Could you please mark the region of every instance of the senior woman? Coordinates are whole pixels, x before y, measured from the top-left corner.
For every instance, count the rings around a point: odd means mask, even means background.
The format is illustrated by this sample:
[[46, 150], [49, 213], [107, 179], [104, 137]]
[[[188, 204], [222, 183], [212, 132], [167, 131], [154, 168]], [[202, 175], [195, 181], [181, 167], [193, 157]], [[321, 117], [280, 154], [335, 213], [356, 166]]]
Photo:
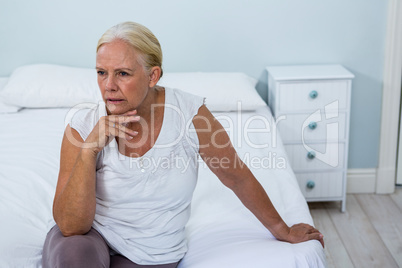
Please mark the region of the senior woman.
[[[298, 224], [288, 228], [275, 209], [265, 191], [245, 165], [238, 165], [242, 162], [233, 147], [227, 134], [205, 105], [203, 98], [175, 89], [158, 87], [157, 83], [162, 75], [162, 51], [157, 38], [144, 26], [130, 21], [116, 25], [105, 32], [98, 42], [96, 60], [99, 86], [104, 102], [95, 108], [79, 112], [66, 127], [61, 148], [60, 171], [53, 206], [53, 214], [56, 224], [49, 232], [45, 241], [42, 264], [47, 267], [176, 267], [187, 251], [184, 227], [189, 219], [191, 199], [197, 179], [198, 155], [202, 158], [219, 179], [236, 194], [243, 203], [278, 240], [294, 243], [315, 239], [323, 243], [323, 234], [308, 224]], [[158, 163], [158, 159], [171, 159], [164, 164], [151, 168], [144, 166], [144, 161]], [[178, 159], [189, 161], [185, 168], [174, 163]], [[216, 164], [223, 160], [225, 165]]]

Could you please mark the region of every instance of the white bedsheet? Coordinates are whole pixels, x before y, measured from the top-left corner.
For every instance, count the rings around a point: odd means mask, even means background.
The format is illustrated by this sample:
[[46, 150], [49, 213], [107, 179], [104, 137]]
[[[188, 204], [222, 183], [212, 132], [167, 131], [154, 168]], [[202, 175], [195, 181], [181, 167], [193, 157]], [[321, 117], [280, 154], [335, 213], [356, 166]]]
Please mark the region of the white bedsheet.
[[[21, 108], [13, 105], [7, 104], [4, 103], [2, 98], [0, 98], [0, 114], [5, 113], [12, 113], [17, 112], [22, 109]], [[7, 83], [9, 79], [7, 78], [9, 77], [0, 77], [0, 92], [2, 91], [4, 87]]]
[[[17, 113], [0, 115], [0, 267], [40, 267], [42, 248], [46, 234], [48, 221], [52, 218], [51, 207], [58, 174], [60, 146], [64, 128], [64, 119], [68, 109], [24, 109]], [[201, 162], [198, 181], [192, 205], [192, 215], [187, 227], [189, 250], [179, 267], [183, 268], [251, 267], [325, 267], [325, 256], [318, 240], [297, 244], [293, 244], [277, 241], [241, 203], [233, 193], [228, 189]], [[289, 225], [301, 222], [313, 224], [305, 201], [299, 189], [294, 175], [286, 160], [282, 144], [279, 138], [276, 146], [271, 145], [276, 142], [272, 134], [272, 117], [267, 107], [254, 113], [244, 113], [241, 117], [243, 128], [238, 128], [238, 115], [234, 113], [215, 113], [225, 127], [229, 127], [229, 134], [233, 134], [233, 142], [240, 156], [248, 163], [257, 178], [265, 188], [278, 211]], [[269, 148], [259, 149], [251, 148], [244, 135], [237, 135], [249, 124], [248, 129], [264, 127], [263, 121], [255, 119], [250, 124], [246, 120], [258, 114], [263, 115], [271, 122], [271, 133], [250, 133], [247, 138], [255, 144], [270, 144]], [[267, 167], [271, 160], [271, 168], [263, 168], [256, 162], [264, 160]], [[285, 158], [285, 169], [277, 162]], [[235, 121], [231, 129], [230, 122]]]

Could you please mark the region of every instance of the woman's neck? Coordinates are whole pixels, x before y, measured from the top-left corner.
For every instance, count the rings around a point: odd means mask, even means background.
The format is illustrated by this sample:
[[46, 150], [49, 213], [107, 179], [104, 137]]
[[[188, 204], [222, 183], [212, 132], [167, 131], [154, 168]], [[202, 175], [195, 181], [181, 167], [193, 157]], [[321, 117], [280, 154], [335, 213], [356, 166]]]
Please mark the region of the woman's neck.
[[[160, 87], [155, 87], [150, 89], [146, 97], [139, 107], [137, 107], [137, 115], [140, 116], [140, 120], [142, 121], [144, 120], [148, 126], [157, 122], [160, 115], [163, 110], [164, 104], [164, 89]], [[135, 130], [138, 127], [134, 127], [139, 123], [128, 124], [127, 128], [128, 127]]]

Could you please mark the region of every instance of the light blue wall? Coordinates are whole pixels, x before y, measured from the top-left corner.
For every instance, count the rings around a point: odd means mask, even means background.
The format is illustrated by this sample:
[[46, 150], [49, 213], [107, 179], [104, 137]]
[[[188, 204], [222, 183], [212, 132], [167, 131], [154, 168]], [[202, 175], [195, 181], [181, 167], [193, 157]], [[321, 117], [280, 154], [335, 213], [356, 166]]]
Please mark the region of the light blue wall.
[[115, 1], [97, 0], [73, 0], [67, 1], [45, 0], [16, 0], [10, 1], [0, 0], [0, 76], [7, 76], [17, 66], [33, 63], [53, 63], [84, 67], [93, 67], [95, 60], [95, 48], [97, 40], [106, 29], [117, 23], [128, 20], [140, 22], [152, 30], [160, 40], [164, 51], [165, 59], [164, 66], [166, 71], [241, 71], [260, 80], [258, 88], [261, 95], [266, 98], [267, 81], [264, 69], [267, 65], [340, 63], [356, 75], [353, 86], [349, 164], [349, 168], [372, 168], [377, 166], [379, 141], [382, 81], [387, 0], [340, 0], [336, 1], [324, 0], [232, 0], [228, 1], [218, 0], [156, 0], [152, 1], [126, 0]]

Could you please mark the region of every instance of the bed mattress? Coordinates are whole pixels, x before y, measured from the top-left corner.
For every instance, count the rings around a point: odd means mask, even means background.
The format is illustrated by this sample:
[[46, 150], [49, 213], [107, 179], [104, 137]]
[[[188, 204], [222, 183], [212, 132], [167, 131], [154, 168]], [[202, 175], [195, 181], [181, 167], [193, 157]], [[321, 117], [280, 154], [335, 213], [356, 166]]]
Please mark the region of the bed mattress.
[[[0, 267], [41, 267], [42, 248], [49, 225], [52, 221], [52, 203], [58, 175], [60, 147], [66, 120], [68, 109], [23, 109], [17, 113], [0, 115], [0, 226], [1, 233], [0, 246]], [[325, 256], [321, 245], [317, 240], [296, 244], [277, 241], [263, 225], [244, 207], [231, 190], [225, 187], [207, 167], [204, 163], [200, 162], [198, 182], [193, 197], [191, 218], [186, 227], [189, 251], [179, 265], [180, 268], [263, 267], [325, 267]], [[243, 160], [250, 168], [267, 192], [276, 208], [288, 225], [292, 225], [301, 222], [313, 224], [306, 202], [300, 191], [294, 174], [288, 162], [280, 137], [276, 135], [270, 109], [266, 107], [253, 112], [244, 112], [214, 113], [228, 132], [236, 149]]]

